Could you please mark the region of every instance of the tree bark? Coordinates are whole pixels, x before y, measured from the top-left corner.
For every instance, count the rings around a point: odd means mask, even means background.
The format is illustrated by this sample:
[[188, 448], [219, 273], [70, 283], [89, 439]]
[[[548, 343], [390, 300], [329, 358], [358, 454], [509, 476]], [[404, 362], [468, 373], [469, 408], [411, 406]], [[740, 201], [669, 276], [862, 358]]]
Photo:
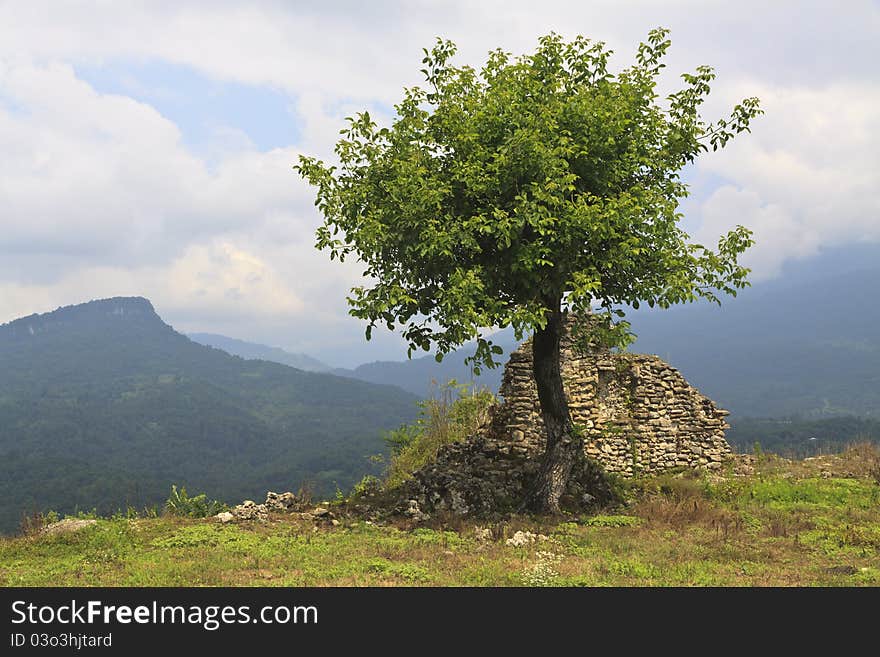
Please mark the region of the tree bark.
[[560, 499], [565, 491], [572, 469], [583, 450], [583, 439], [574, 432], [561, 374], [560, 353], [560, 342], [564, 328], [562, 311], [557, 301], [544, 328], [536, 331], [533, 337], [533, 366], [539, 401], [547, 439], [546, 449], [539, 472], [525, 499], [524, 507], [534, 512], [555, 514], [560, 512]]

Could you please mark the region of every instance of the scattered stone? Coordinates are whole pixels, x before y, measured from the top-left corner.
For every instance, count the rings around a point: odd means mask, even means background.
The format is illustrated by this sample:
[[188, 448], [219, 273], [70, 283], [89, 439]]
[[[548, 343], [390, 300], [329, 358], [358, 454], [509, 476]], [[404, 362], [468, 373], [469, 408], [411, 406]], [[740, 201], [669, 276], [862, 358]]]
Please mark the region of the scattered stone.
[[853, 575], [860, 571], [852, 565], [840, 565], [826, 568], [825, 571], [830, 574], [843, 575]]
[[265, 504], [257, 504], [251, 500], [246, 500], [229, 511], [236, 520], [247, 521], [265, 521], [268, 516], [268, 511]]
[[332, 516], [331, 512], [327, 508], [323, 507], [317, 507], [310, 513], [316, 518], [323, 518], [327, 516]]
[[43, 528], [41, 533], [47, 535], [52, 535], [64, 533], [74, 532], [97, 523], [96, 519], [84, 519], [67, 518], [50, 524]]
[[340, 524], [340, 522], [336, 519], [334, 518], [330, 520], [330, 524], [335, 527], [339, 526]]
[[493, 537], [492, 532], [490, 528], [484, 528], [478, 526], [474, 528], [474, 532], [476, 540], [481, 541], [491, 541]]
[[222, 523], [228, 523], [233, 521], [235, 517], [234, 518], [233, 514], [227, 511], [225, 511], [213, 516], [217, 519]]
[[284, 512], [290, 512], [301, 508], [303, 502], [294, 493], [290, 492], [278, 493], [269, 491], [267, 494], [265, 505], [269, 511]]
[[523, 547], [535, 542], [538, 537], [534, 533], [526, 531], [516, 531], [513, 537], [510, 538], [505, 541], [506, 545], [517, 547]]
[[404, 514], [417, 522], [421, 522], [430, 519], [429, 515], [421, 511], [418, 501], [414, 499], [409, 499], [406, 504], [406, 508], [403, 512]]

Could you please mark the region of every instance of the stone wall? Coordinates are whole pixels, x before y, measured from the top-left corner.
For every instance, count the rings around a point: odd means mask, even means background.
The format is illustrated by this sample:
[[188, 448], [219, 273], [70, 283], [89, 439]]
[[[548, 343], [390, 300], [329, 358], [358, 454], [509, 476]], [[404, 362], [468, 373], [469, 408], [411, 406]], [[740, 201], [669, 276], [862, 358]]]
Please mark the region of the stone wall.
[[[605, 470], [627, 476], [658, 472], [678, 466], [718, 468], [731, 450], [724, 437], [726, 410], [718, 409], [712, 401], [690, 385], [677, 370], [655, 356], [603, 351], [584, 355], [576, 353], [567, 338], [562, 345], [562, 372], [573, 422], [583, 428], [586, 454], [600, 463]], [[498, 451], [529, 456], [543, 454], [545, 439], [536, 388], [532, 372], [531, 343], [527, 342], [512, 354], [506, 367], [500, 392], [504, 400], [494, 413], [486, 438]]]
[[[585, 355], [575, 351], [568, 335], [562, 342], [562, 373], [573, 421], [583, 430], [587, 457], [572, 474], [565, 496], [581, 509], [608, 504], [616, 495], [594, 463], [598, 463], [603, 470], [626, 476], [655, 473], [678, 466], [718, 469], [731, 451], [724, 437], [726, 411], [717, 408], [711, 400], [689, 385], [679, 372], [655, 356], [597, 351]], [[447, 512], [458, 516], [495, 514], [516, 509], [537, 472], [546, 441], [532, 370], [531, 343], [527, 342], [510, 356], [499, 392], [504, 401], [491, 410], [491, 419], [472, 439], [442, 447], [435, 460], [418, 471], [399, 490], [403, 503], [399, 510], [416, 519], [426, 519], [430, 513]]]

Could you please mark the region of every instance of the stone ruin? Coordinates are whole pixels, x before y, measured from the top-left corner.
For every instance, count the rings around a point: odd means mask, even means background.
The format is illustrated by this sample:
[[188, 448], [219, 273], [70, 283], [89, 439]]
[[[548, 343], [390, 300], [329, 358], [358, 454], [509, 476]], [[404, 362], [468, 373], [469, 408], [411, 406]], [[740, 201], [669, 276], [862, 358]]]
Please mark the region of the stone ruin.
[[[603, 477], [589, 466], [591, 460], [601, 466], [604, 471], [626, 477], [657, 473], [676, 467], [719, 469], [731, 450], [724, 437], [727, 413], [686, 382], [682, 374], [656, 356], [596, 350], [584, 354], [575, 350], [570, 335], [564, 336], [561, 347], [561, 369], [573, 422], [583, 431], [587, 467], [573, 478], [568, 494], [577, 498], [581, 507], [609, 492]], [[422, 468], [403, 487], [405, 502], [400, 511], [416, 519], [424, 519], [428, 512], [445, 510], [458, 515], [485, 514], [508, 508], [519, 500], [537, 470], [546, 442], [532, 369], [531, 341], [527, 341], [509, 357], [499, 394], [504, 400], [492, 410], [489, 421], [473, 438], [441, 448], [436, 460]]]
[[[652, 474], [678, 466], [717, 469], [731, 450], [724, 437], [726, 411], [717, 408], [712, 401], [687, 383], [682, 374], [656, 356], [600, 351], [584, 355], [576, 353], [567, 339], [562, 348], [561, 363], [563, 379], [573, 423], [583, 429], [586, 455], [595, 460], [607, 471], [630, 477], [640, 474]], [[494, 413], [487, 438], [501, 451], [515, 452], [528, 457], [543, 454], [546, 439], [532, 369], [531, 343], [527, 342], [512, 354], [505, 370], [499, 394], [504, 400]]]

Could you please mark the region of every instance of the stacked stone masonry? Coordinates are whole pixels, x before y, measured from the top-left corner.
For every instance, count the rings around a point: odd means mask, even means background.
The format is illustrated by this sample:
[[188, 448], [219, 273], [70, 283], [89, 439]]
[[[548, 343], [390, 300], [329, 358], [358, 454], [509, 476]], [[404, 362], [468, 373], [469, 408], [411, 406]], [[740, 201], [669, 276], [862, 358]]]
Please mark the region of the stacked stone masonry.
[[[575, 351], [567, 336], [563, 341], [561, 359], [562, 373], [573, 422], [583, 430], [586, 454], [600, 463], [605, 470], [627, 476], [659, 472], [679, 466], [718, 469], [731, 450], [724, 437], [728, 411], [717, 408], [711, 400], [689, 385], [680, 372], [655, 356], [601, 351], [584, 354]], [[500, 391], [503, 401], [495, 410], [485, 438], [491, 447], [499, 452], [532, 457], [542, 454], [546, 440], [532, 370], [531, 343], [527, 342], [512, 354], [505, 370]]]
[[[615, 497], [602, 473], [591, 464], [598, 463], [603, 470], [628, 477], [661, 472], [676, 467], [719, 469], [731, 451], [724, 437], [726, 411], [717, 408], [712, 401], [688, 384], [679, 372], [655, 356], [597, 351], [585, 353], [575, 350], [567, 334], [562, 343], [561, 368], [573, 422], [583, 431], [586, 459], [569, 482], [565, 495], [583, 509], [608, 502]], [[399, 512], [417, 519], [439, 511], [455, 514], [492, 516], [500, 511], [516, 509], [539, 469], [546, 441], [532, 369], [531, 345], [528, 341], [510, 356], [499, 392], [504, 401], [492, 408], [489, 422], [470, 439], [441, 448], [436, 459], [419, 470], [397, 491], [402, 501]]]

